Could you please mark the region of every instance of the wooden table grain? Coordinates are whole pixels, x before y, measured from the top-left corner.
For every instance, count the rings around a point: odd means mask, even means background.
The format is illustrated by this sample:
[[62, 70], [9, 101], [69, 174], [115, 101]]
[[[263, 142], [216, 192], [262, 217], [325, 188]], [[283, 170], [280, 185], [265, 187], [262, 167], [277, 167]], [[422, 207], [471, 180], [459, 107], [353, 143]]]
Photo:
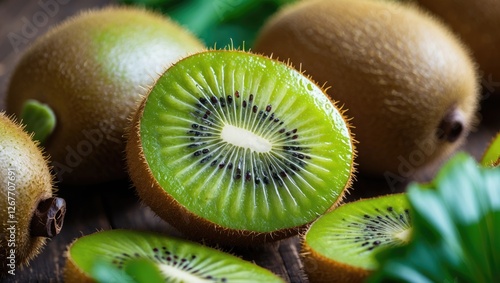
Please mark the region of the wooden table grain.
[[[124, 180], [95, 186], [69, 187], [60, 187], [58, 195], [67, 200], [67, 214], [62, 232], [48, 243], [41, 254], [26, 268], [16, 270], [16, 275], [1, 279], [2, 282], [62, 282], [62, 272], [65, 262], [65, 252], [67, 245], [77, 238], [100, 230], [121, 228], [154, 231], [182, 237], [180, 233], [159, 218], [147, 207], [140, 203], [129, 180]], [[71, 0], [44, 0], [38, 1], [0, 0], [0, 111], [5, 108], [4, 99], [9, 77], [23, 52], [37, 37], [59, 22], [83, 10], [115, 4], [114, 1], [96, 0], [81, 1]], [[289, 282], [308, 282], [302, 270], [303, 264], [299, 258], [300, 246], [300, 238], [296, 236], [282, 241], [246, 248], [232, 248], [227, 251], [269, 269]], [[477, 129], [469, 137], [463, 149], [477, 157], [481, 155], [488, 142], [500, 128], [500, 121], [498, 117], [499, 101], [484, 95]], [[404, 191], [404, 183], [391, 188], [383, 178], [365, 176], [358, 174], [347, 200], [351, 201], [361, 198]], [[415, 175], [407, 181], [418, 180], [427, 180], [433, 176], [437, 165], [420, 174]], [[50, 10], [39, 3], [52, 3]]]

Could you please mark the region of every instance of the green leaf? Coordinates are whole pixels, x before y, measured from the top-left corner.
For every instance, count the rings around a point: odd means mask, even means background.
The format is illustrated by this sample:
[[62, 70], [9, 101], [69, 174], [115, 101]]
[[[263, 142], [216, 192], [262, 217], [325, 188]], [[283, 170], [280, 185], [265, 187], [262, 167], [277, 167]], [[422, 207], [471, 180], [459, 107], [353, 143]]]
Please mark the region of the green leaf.
[[408, 245], [384, 251], [378, 254], [377, 258], [380, 268], [369, 278], [369, 282], [500, 282], [500, 168], [490, 168], [482, 167], [470, 156], [464, 153], [459, 153], [443, 167], [434, 181], [431, 185], [412, 184], [408, 190], [408, 199], [410, 204], [413, 222], [413, 237]]
[[255, 39], [258, 32], [266, 20], [282, 6], [295, 2], [296, 0], [192, 0], [180, 1], [176, 0], [121, 0], [122, 3], [144, 6], [152, 9], [159, 10], [171, 17], [203, 40], [207, 46], [214, 47], [224, 47], [230, 44], [243, 45], [247, 47], [251, 47]]

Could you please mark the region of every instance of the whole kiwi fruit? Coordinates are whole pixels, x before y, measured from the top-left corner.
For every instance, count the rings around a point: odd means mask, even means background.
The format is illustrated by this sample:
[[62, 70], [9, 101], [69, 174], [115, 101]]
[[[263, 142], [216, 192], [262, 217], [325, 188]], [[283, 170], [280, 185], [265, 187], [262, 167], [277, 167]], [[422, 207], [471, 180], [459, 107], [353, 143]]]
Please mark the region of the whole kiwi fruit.
[[277, 240], [297, 234], [309, 223], [338, 204], [349, 187], [354, 169], [354, 147], [348, 124], [342, 113], [316, 84], [299, 71], [281, 62], [262, 56], [239, 50], [205, 50], [184, 58], [165, 71], [148, 93], [133, 116], [126, 149], [129, 173], [140, 197], [155, 212], [190, 238], [225, 245], [248, 245]]
[[301, 255], [304, 265], [304, 269], [309, 278], [310, 282], [363, 282], [378, 266], [375, 256], [378, 252], [388, 247], [401, 246], [409, 243], [412, 227], [411, 216], [406, 194], [400, 193], [346, 203], [332, 211], [322, 216], [312, 224], [302, 238], [302, 250]]
[[15, 275], [17, 267], [25, 265], [40, 252], [47, 239], [58, 234], [62, 228], [66, 207], [64, 199], [54, 197], [53, 180], [46, 159], [41, 150], [21, 126], [9, 118], [4, 113], [0, 112], [0, 218], [2, 222], [0, 233], [0, 277], [8, 274]]
[[351, 117], [355, 135], [359, 143], [358, 171], [379, 176], [383, 174], [392, 184], [402, 182], [424, 166], [447, 156], [459, 146], [473, 125], [478, 97], [478, 84], [475, 66], [467, 50], [448, 29], [433, 18], [410, 5], [386, 1], [356, 0], [312, 0], [299, 2], [284, 9], [269, 20], [262, 29], [255, 45], [254, 51], [269, 54], [299, 65], [318, 82], [333, 85], [328, 94], [345, 107]]
[[117, 229], [99, 232], [79, 238], [68, 247], [66, 264], [64, 270], [64, 281], [70, 283], [95, 282], [234, 282], [266, 282], [284, 283], [282, 279], [268, 270], [225, 252], [182, 239], [150, 232]]
[[483, 88], [485, 93], [500, 94], [500, 89], [498, 83], [500, 80], [500, 52], [498, 52], [498, 46], [500, 46], [500, 2], [495, 0], [478, 1], [468, 0], [443, 0], [439, 1], [425, 0], [415, 0], [419, 5], [442, 19], [463, 41], [470, 49], [479, 66], [479, 70], [483, 77]]
[[123, 135], [127, 120], [145, 89], [154, 82], [156, 76], [172, 63], [186, 55], [203, 48], [202, 43], [183, 28], [162, 15], [138, 8], [109, 7], [104, 9], [85, 11], [67, 20], [41, 37], [24, 53], [11, 78], [6, 100], [7, 112], [16, 114], [25, 123], [37, 122], [35, 117], [28, 119], [32, 113], [22, 114], [27, 102], [34, 100], [46, 106], [54, 113], [56, 120], [54, 131], [48, 136], [43, 145], [49, 155], [59, 182], [67, 184], [88, 184], [107, 181], [126, 177], [123, 154], [125, 145]]

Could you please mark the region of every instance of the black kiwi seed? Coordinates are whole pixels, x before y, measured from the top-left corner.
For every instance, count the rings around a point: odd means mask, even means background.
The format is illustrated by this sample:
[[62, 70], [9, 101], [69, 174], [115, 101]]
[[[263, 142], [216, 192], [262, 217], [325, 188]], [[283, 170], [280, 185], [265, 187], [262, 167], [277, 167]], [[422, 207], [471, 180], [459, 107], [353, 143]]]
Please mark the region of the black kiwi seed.
[[[259, 108], [257, 96], [249, 93], [248, 100], [242, 98], [241, 103], [242, 108], [246, 108], [249, 104], [253, 104], [248, 112], [244, 109], [247, 120], [252, 120], [256, 114], [261, 127], [266, 127], [272, 130], [275, 135], [282, 136], [278, 139], [284, 142], [282, 148], [283, 151], [282, 158], [277, 160], [267, 160], [256, 164], [258, 165], [244, 173], [242, 171], [242, 159], [238, 161], [236, 170], [233, 173], [233, 163], [229, 162], [225, 167], [226, 162], [216, 163], [220, 159], [227, 160], [231, 158], [227, 153], [215, 147], [209, 148], [205, 148], [193, 150], [192, 155], [195, 158], [201, 158], [199, 163], [203, 164], [209, 162], [210, 166], [214, 166], [218, 164], [219, 169], [227, 168], [226, 172], [232, 172], [233, 180], [242, 180], [245, 182], [253, 182], [257, 185], [261, 185], [265, 186], [270, 184], [269, 178], [265, 175], [267, 171], [265, 168], [267, 164], [271, 172], [271, 177], [276, 180], [276, 184], [283, 186], [283, 179], [287, 178], [299, 171], [306, 166], [304, 159], [311, 159], [308, 155], [302, 154], [307, 149], [301, 146], [297, 141], [299, 137], [297, 127], [287, 131], [286, 127], [276, 127], [285, 124], [274, 113], [268, 114], [273, 110], [273, 106], [269, 103]], [[186, 148], [200, 148], [206, 145], [205, 138], [211, 137], [217, 134], [221, 126], [220, 117], [225, 115], [225, 111], [234, 111], [227, 108], [222, 108], [228, 104], [233, 104], [238, 107], [231, 95], [227, 95], [227, 99], [222, 96], [218, 99], [215, 95], [199, 97], [195, 104], [195, 109], [204, 108], [201, 111], [197, 110], [192, 113], [194, 120], [191, 124], [191, 130], [187, 131], [189, 143]], [[213, 116], [210, 126], [201, 125], [209, 116]], [[238, 90], [234, 92], [234, 98], [239, 99], [243, 97]], [[212, 151], [212, 155], [205, 155]]]
[[[346, 119], [320, 86], [292, 68], [265, 57], [239, 51], [213, 52], [207, 51], [186, 57], [164, 72], [147, 94], [133, 118], [134, 127], [127, 142], [128, 165], [135, 186], [141, 197], [161, 217], [192, 238], [223, 245], [247, 245], [278, 240], [297, 234], [320, 215], [339, 204], [351, 183], [355, 153], [350, 128]], [[149, 191], [139, 179], [147, 175], [154, 189]], [[206, 60], [207, 64], [200, 64], [198, 60]], [[199, 125], [195, 130], [193, 124]]]
[[[166, 247], [162, 247], [163, 253], [167, 256], [162, 256], [158, 255], [160, 249], [155, 247], [152, 250], [154, 254], [153, 258], [160, 264], [167, 264], [172, 265], [182, 270], [201, 277], [212, 282], [226, 282], [227, 278], [223, 277], [221, 278], [217, 278], [211, 275], [206, 275], [200, 274], [199, 268], [193, 271], [194, 267], [192, 263], [197, 257], [193, 255], [186, 257], [181, 258], [177, 255], [172, 256], [170, 251], [168, 251]], [[126, 262], [132, 258], [129, 254], [125, 253], [120, 254], [122, 255], [118, 255], [112, 260], [112, 264], [116, 266], [118, 269], [122, 269]], [[136, 258], [147, 258], [148, 256], [135, 253], [134, 256]]]
[[342, 217], [342, 222], [347, 222], [346, 227], [353, 230], [347, 234], [334, 234], [333, 237], [342, 238], [342, 241], [357, 243], [362, 250], [366, 251], [370, 251], [377, 247], [392, 243], [394, 236], [394, 227], [409, 227], [411, 222], [409, 209], [402, 210], [401, 214], [395, 211], [393, 207], [387, 207], [386, 210], [389, 214], [383, 212], [376, 207], [372, 215], [364, 214], [354, 219], [347, 220]]

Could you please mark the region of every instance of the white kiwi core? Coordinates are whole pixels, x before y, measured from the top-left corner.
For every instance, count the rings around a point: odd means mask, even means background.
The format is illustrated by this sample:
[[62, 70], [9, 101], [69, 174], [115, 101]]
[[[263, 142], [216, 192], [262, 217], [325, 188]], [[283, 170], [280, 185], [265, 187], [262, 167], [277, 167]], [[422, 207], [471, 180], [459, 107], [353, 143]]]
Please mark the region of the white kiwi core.
[[245, 129], [237, 127], [232, 125], [226, 124], [223, 128], [221, 132], [221, 138], [225, 141], [235, 146], [237, 146], [254, 151], [258, 153], [265, 153], [270, 152], [272, 148], [272, 144], [268, 140], [261, 137]]
[[179, 270], [179, 266], [173, 266], [162, 264], [160, 264], [159, 267], [163, 274], [168, 277], [177, 279], [181, 282], [203, 283], [213, 282], [213, 280], [204, 279], [192, 274], [192, 273], [181, 270]]
[[410, 238], [411, 230], [411, 228], [407, 229], [406, 229], [396, 234], [395, 237], [396, 238], [400, 240], [404, 243], [408, 243]]

